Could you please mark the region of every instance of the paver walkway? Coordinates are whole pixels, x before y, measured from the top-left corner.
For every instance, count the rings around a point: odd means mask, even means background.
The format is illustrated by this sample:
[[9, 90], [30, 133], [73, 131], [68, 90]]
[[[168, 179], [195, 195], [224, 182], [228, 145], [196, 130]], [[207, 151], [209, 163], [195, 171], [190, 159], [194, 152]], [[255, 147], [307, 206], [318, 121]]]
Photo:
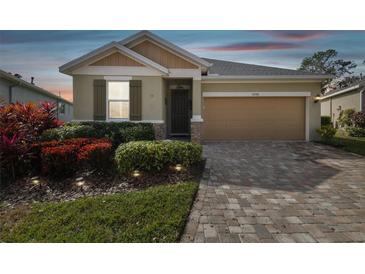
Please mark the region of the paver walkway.
[[338, 149], [313, 143], [267, 142], [241, 142], [239, 143], [213, 143], [204, 145], [204, 155], [207, 159], [206, 166], [197, 196], [181, 242], [365, 242], [365, 157], [345, 152]]

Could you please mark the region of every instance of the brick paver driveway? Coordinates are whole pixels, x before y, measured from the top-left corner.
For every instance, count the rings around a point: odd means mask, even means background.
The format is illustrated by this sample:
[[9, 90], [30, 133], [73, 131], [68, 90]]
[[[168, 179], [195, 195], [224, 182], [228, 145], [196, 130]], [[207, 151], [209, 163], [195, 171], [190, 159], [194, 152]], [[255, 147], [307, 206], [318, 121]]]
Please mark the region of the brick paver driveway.
[[322, 145], [311, 143], [240, 142], [242, 143], [213, 143], [204, 145], [204, 155], [207, 159], [206, 167], [197, 197], [182, 238], [182, 242], [355, 242], [365, 242], [365, 157], [360, 156]]

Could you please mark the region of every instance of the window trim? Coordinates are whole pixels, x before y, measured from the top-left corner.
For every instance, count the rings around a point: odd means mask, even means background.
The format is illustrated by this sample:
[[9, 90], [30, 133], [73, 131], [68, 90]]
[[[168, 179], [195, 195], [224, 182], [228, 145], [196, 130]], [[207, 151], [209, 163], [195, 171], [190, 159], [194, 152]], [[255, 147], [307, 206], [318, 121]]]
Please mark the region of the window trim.
[[129, 100], [113, 99], [109, 99], [109, 83], [112, 82], [126, 82], [128, 83], [129, 91], [130, 92], [130, 88], [129, 83], [130, 83], [129, 79], [112, 79], [110, 80], [106, 80], [106, 121], [113, 121], [117, 122], [130, 121], [130, 109], [129, 110], [128, 113], [128, 118], [110, 118], [109, 115], [109, 102], [129, 102], [129, 108], [130, 108], [130, 94], [129, 95]]

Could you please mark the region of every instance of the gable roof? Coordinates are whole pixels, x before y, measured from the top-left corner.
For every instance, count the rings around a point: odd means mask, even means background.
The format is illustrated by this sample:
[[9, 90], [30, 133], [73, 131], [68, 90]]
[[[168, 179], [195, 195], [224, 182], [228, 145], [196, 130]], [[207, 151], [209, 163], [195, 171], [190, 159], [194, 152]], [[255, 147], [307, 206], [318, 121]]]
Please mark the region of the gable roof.
[[321, 100], [332, 97], [349, 92], [354, 91], [354, 90], [362, 88], [365, 89], [365, 80], [363, 80], [359, 82], [350, 86], [345, 88], [337, 89], [330, 91], [324, 94], [321, 98]]
[[197, 63], [203, 66], [204, 67], [210, 67], [211, 65], [208, 61], [193, 54], [182, 48], [177, 46], [170, 42], [156, 35], [149, 31], [144, 30], [139, 32], [120, 41], [119, 42], [120, 44], [124, 46], [144, 36], [159, 43], [164, 46]]
[[269, 76], [294, 76], [316, 78], [322, 78], [324, 79], [331, 78], [331, 76], [322, 74], [316, 74], [308, 72], [301, 71], [289, 69], [280, 68], [265, 66], [242, 63], [212, 59], [204, 58], [206, 61], [211, 63], [212, 65], [209, 69], [208, 73], [208, 77], [211, 76], [260, 76], [264, 77]]
[[138, 61], [143, 64], [156, 69], [164, 74], [168, 74], [168, 69], [145, 57], [114, 41], [113, 41], [86, 54], [67, 63], [58, 68], [60, 72], [67, 73], [67, 71], [91, 58], [101, 54], [111, 49], [115, 48], [119, 52]]
[[58, 96], [51, 92], [37, 86], [15, 76], [5, 71], [0, 69], [0, 78], [6, 79], [7, 80], [13, 83], [16, 83], [17, 85], [27, 87], [27, 88], [44, 95], [64, 102], [68, 104], [73, 105], [73, 103], [63, 98]]

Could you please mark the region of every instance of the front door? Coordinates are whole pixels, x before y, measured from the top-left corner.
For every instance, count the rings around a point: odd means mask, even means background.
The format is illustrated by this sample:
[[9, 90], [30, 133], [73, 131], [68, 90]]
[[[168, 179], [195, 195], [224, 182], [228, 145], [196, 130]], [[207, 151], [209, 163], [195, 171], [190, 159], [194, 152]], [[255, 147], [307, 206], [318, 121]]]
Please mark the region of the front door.
[[171, 135], [189, 135], [189, 105], [188, 90], [178, 89], [180, 90], [171, 90]]

